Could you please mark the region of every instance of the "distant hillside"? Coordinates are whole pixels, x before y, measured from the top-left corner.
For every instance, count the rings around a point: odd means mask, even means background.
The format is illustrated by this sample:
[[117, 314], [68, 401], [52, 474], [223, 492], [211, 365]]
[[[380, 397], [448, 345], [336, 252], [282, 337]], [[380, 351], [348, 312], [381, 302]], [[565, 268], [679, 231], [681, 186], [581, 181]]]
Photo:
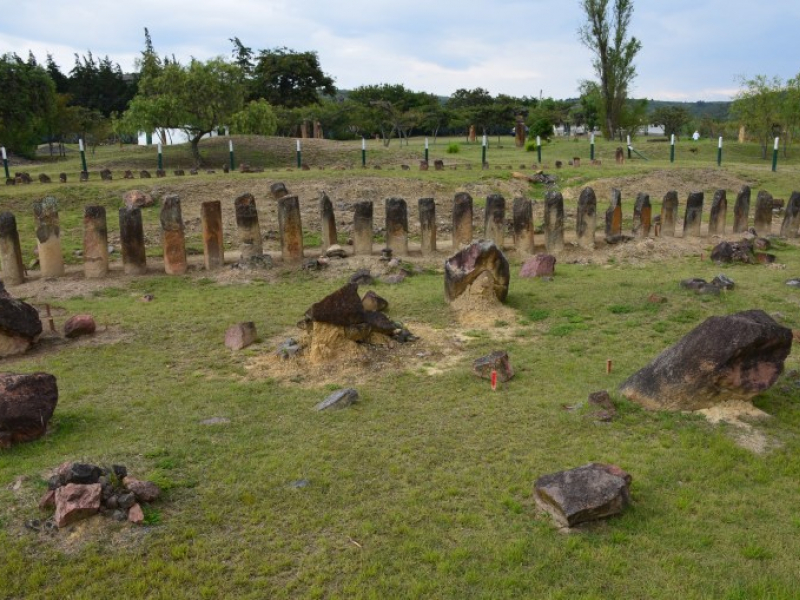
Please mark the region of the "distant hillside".
[[709, 102], [703, 101], [687, 102], [648, 100], [648, 115], [659, 108], [676, 106], [686, 109], [695, 118], [709, 117], [715, 120], [723, 121], [727, 120], [729, 111], [731, 105], [731, 101], [719, 101]]

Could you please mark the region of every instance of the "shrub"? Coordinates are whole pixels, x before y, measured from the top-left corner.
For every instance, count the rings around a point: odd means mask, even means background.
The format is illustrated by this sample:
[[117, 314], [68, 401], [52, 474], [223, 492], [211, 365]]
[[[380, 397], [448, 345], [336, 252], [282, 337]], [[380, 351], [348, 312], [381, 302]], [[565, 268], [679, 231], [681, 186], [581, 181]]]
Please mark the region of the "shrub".
[[449, 154], [456, 154], [460, 152], [460, 144], [456, 143], [450, 143], [445, 151]]

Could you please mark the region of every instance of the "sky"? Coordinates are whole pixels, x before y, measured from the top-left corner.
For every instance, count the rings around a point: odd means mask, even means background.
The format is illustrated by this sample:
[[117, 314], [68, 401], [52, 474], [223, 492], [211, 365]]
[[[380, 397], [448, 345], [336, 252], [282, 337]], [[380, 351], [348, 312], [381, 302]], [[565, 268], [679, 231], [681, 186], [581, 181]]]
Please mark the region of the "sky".
[[[561, 99], [578, 97], [579, 81], [595, 78], [591, 52], [580, 43], [577, 32], [585, 17], [579, 0], [282, 0], [134, 0], [128, 4], [96, 0], [0, 0], [0, 53], [14, 52], [25, 58], [31, 50], [42, 64], [49, 52], [65, 74], [73, 67], [75, 53], [108, 56], [126, 72], [131, 71], [144, 46], [144, 28], [148, 27], [156, 52], [187, 62], [192, 57], [204, 60], [217, 56], [231, 57], [233, 36], [255, 50], [279, 47], [317, 52], [323, 69], [341, 90], [372, 84], [404, 84], [408, 89], [448, 96], [458, 89], [485, 88], [493, 95], [540, 96]], [[730, 100], [738, 92], [740, 78], [765, 75], [785, 80], [800, 74], [800, 3], [796, 0], [635, 0], [630, 32], [643, 43], [635, 62], [637, 73], [630, 95], [637, 98], [683, 101]]]

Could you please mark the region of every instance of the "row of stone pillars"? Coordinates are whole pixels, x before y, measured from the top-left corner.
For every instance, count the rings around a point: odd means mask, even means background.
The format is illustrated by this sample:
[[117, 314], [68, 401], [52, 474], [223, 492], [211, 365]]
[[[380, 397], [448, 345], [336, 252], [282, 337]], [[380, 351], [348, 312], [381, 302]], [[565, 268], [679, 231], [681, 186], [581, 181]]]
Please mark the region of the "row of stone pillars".
[[[57, 204], [54, 198], [47, 197], [33, 206], [42, 278], [64, 275]], [[160, 215], [165, 273], [179, 275], [187, 271], [187, 258], [181, 204], [178, 196], [170, 195], [164, 199]], [[304, 254], [303, 234], [298, 196], [291, 196], [281, 182], [271, 187], [271, 196], [277, 201], [282, 260], [290, 264], [302, 261]], [[87, 206], [84, 213], [83, 258], [86, 278], [105, 277], [109, 267], [106, 209], [100, 206]], [[678, 207], [678, 194], [672, 190], [664, 196], [660, 218], [653, 219], [649, 195], [641, 193], [636, 197], [633, 210], [633, 238], [643, 238], [652, 235], [675, 236]], [[142, 214], [140, 208], [119, 209], [121, 249], [124, 272], [130, 275], [144, 274], [147, 268]], [[264, 254], [255, 198], [250, 194], [242, 194], [234, 202], [241, 260], [248, 260]], [[0, 214], [0, 262], [5, 282], [11, 286], [24, 282], [25, 274], [15, 216], [8, 211]], [[224, 265], [222, 210], [220, 201], [209, 201], [201, 205], [204, 259], [206, 270]], [[401, 198], [390, 198], [385, 201], [386, 246], [396, 255], [408, 255], [409, 234], [407, 202]], [[549, 192], [544, 199], [544, 239], [547, 252], [556, 252], [564, 248], [564, 202], [560, 192]], [[522, 254], [534, 254], [534, 233], [532, 203], [529, 199], [514, 199], [512, 210], [513, 245]], [[586, 187], [579, 196], [576, 218], [576, 236], [579, 247], [594, 248], [597, 225], [597, 200], [593, 190]], [[473, 199], [467, 192], [459, 192], [454, 198], [452, 214], [452, 248], [458, 248], [473, 242]], [[354, 205], [353, 236], [354, 255], [372, 255], [374, 239], [373, 201], [360, 201]], [[484, 237], [503, 247], [506, 221], [506, 200], [496, 193], [485, 200]], [[437, 252], [436, 204], [433, 198], [421, 198], [418, 203], [422, 254], [429, 255]], [[688, 195], [683, 224], [683, 237], [701, 236], [704, 193], [694, 192]], [[757, 196], [753, 224], [758, 235], [768, 235], [772, 232], [773, 197], [762, 190]], [[319, 201], [323, 248], [327, 249], [337, 241], [336, 221], [331, 201], [323, 191]], [[725, 190], [719, 190], [713, 195], [708, 230], [709, 235], [725, 235], [727, 203]], [[605, 216], [605, 235], [610, 240], [622, 235], [622, 200], [620, 191], [615, 189]], [[786, 207], [781, 233], [783, 237], [797, 237], [800, 226], [800, 192], [794, 192]], [[733, 233], [745, 232], [749, 226], [750, 189], [746, 187], [738, 193], [734, 209]]]

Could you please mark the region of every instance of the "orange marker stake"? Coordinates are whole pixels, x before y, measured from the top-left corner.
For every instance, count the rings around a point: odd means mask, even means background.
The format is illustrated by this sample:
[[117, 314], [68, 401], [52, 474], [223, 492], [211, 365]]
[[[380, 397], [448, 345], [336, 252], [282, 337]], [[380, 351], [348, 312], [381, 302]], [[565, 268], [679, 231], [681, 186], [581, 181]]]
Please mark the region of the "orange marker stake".
[[606, 364], [606, 370], [607, 374], [610, 374], [612, 370], [612, 361], [611, 359], [607, 359]]
[[496, 391], [497, 385], [497, 374], [496, 370], [492, 370], [491, 375], [491, 387], [493, 391]]

